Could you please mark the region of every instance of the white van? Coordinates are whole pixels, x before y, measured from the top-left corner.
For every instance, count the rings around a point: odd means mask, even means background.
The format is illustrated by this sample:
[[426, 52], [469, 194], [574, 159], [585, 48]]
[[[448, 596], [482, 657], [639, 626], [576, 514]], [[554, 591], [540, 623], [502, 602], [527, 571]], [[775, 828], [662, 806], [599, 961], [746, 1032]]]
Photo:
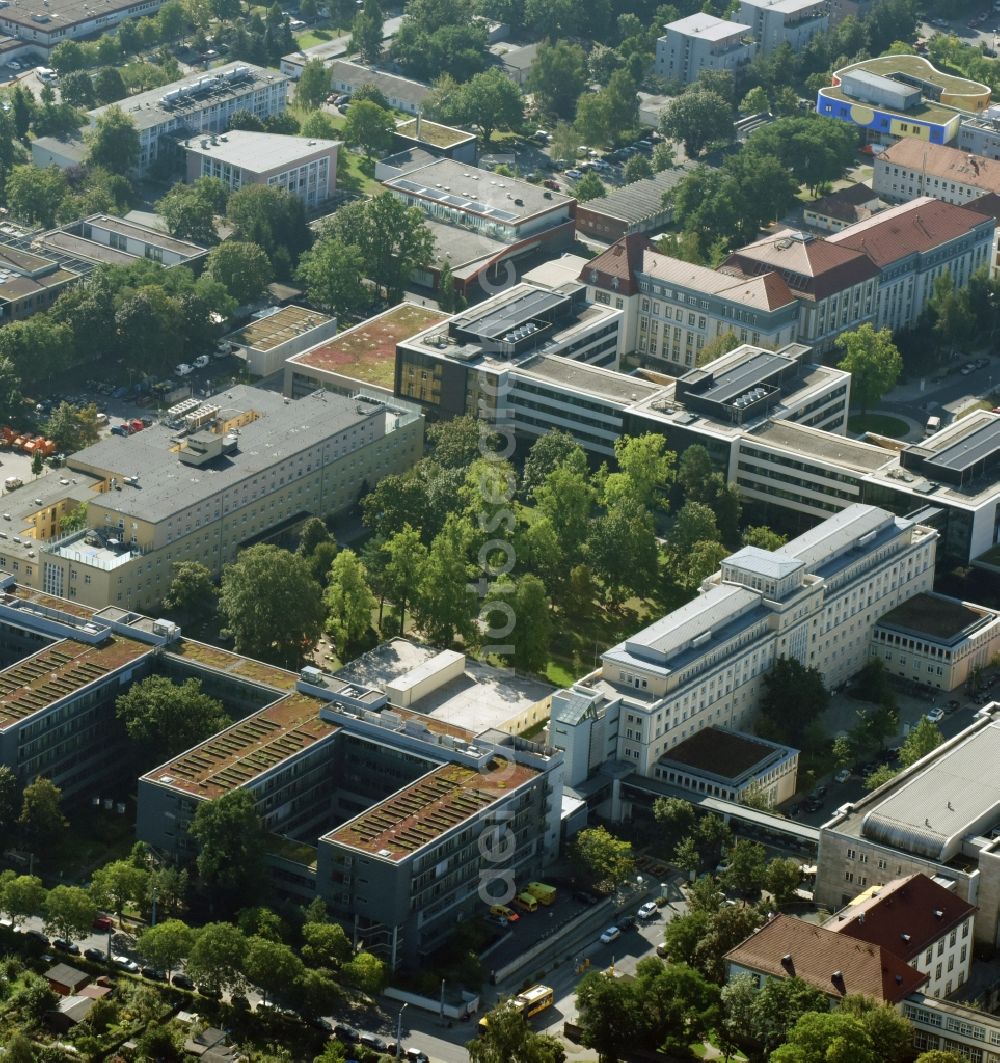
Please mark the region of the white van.
[[54, 82], [58, 79], [58, 75], [54, 69], [45, 67], [38, 67], [36, 70], [37, 77], [44, 82]]
[[930, 416], [927, 420], [924, 432], [924, 438], [926, 438], [938, 431], [941, 427], [941, 418], [938, 416]]
[[5, 479], [4, 486], [7, 491], [12, 491], [21, 487], [23, 482], [21, 478], [16, 476], [10, 476]]

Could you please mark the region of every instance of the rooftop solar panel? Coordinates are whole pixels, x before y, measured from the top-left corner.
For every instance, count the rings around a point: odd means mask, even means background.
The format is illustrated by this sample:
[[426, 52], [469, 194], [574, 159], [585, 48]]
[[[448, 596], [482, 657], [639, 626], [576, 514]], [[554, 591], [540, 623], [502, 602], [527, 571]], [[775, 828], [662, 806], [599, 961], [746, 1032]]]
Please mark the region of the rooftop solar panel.
[[459, 329], [475, 333], [481, 339], [499, 339], [532, 318], [551, 311], [569, 301], [569, 297], [561, 293], [537, 289], [532, 289], [512, 299], [496, 309], [482, 313], [471, 312], [463, 315], [455, 321], [455, 326]]
[[987, 458], [1000, 449], [1000, 419], [991, 418], [989, 422], [933, 455], [926, 464], [960, 472], [968, 469]]
[[415, 182], [407, 178], [400, 178], [392, 183], [394, 187], [445, 204], [454, 208], [480, 214], [486, 215], [495, 220], [506, 221], [517, 220], [518, 214], [485, 203], [470, 197], [463, 196]]
[[766, 352], [761, 352], [729, 370], [725, 370], [717, 375], [712, 384], [701, 396], [723, 404], [751, 390], [756, 385], [766, 382], [771, 375], [792, 365], [792, 361], [779, 355]]

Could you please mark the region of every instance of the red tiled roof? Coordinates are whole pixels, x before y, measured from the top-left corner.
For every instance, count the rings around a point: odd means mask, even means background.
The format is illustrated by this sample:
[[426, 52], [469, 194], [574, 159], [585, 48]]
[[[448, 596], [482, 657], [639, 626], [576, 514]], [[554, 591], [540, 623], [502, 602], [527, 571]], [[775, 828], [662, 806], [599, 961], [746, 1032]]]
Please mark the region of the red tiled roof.
[[927, 976], [913, 968], [887, 949], [852, 938], [787, 915], [779, 915], [725, 955], [728, 962], [771, 977], [798, 977], [831, 997], [839, 999], [848, 994], [861, 994], [881, 1001], [895, 1004], [913, 992], [927, 980]]
[[866, 255], [848, 247], [837, 246], [828, 239], [808, 236], [792, 230], [783, 230], [773, 235], [744, 247], [729, 257], [722, 266], [726, 270], [736, 270], [746, 275], [761, 275], [766, 272], [777, 272], [795, 293], [808, 298], [821, 299], [878, 275], [878, 270]]
[[[643, 233], [628, 234], [614, 242], [607, 250], [588, 262], [581, 272], [579, 280], [583, 283], [592, 284], [599, 288], [613, 290], [622, 295], [633, 295], [639, 291], [635, 276], [642, 268], [643, 252], [653, 245]], [[618, 283], [616, 288], [612, 283], [615, 279]], [[596, 279], [592, 279], [592, 274], [596, 271]]]
[[908, 961], [916, 959], [924, 950], [976, 912], [975, 907], [923, 874], [915, 874], [869, 891], [860, 901], [850, 905], [824, 924], [827, 929], [879, 946]]
[[961, 206], [928, 197], [922, 197], [882, 212], [865, 221], [828, 237], [827, 243], [865, 254], [877, 266], [882, 267], [914, 253], [924, 252], [964, 235], [983, 223], [987, 216], [968, 206]]

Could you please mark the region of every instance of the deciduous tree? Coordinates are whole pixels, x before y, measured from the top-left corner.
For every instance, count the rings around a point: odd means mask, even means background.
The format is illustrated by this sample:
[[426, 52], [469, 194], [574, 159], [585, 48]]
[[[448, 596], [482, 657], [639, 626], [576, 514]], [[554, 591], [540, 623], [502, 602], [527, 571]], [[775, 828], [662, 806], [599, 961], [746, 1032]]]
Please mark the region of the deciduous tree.
[[263, 880], [266, 834], [252, 794], [246, 789], [236, 789], [199, 804], [188, 832], [198, 845], [197, 868], [201, 886], [206, 892], [212, 905], [227, 908], [244, 905], [255, 897]]
[[468, 559], [468, 552], [472, 539], [472, 529], [465, 520], [451, 514], [446, 519], [443, 527], [431, 544], [420, 580], [419, 599], [415, 610], [421, 625], [426, 629], [432, 641], [448, 647], [457, 633], [467, 640], [475, 635], [474, 618], [478, 610], [477, 597], [469, 582], [472, 572]]
[[535, 61], [529, 70], [526, 88], [533, 94], [536, 104], [542, 112], [568, 120], [573, 120], [577, 100], [587, 86], [587, 57], [580, 45], [566, 40], [559, 40], [551, 42], [544, 42], [539, 46]]
[[46, 892], [40, 878], [32, 875], [12, 876], [2, 883], [2, 892], [0, 892], [0, 906], [7, 914], [13, 926], [17, 929], [27, 918], [41, 915], [44, 911]]
[[687, 156], [696, 157], [707, 146], [715, 142], [732, 140], [734, 129], [731, 105], [715, 92], [699, 88], [692, 89], [674, 98], [661, 115], [660, 130], [668, 139], [682, 141]]
[[250, 241], [227, 240], [210, 250], [206, 260], [206, 275], [223, 285], [240, 306], [246, 306], [256, 302], [262, 295], [274, 276], [272, 265], [264, 248]]
[[361, 640], [371, 628], [371, 620], [376, 601], [368, 584], [365, 566], [352, 550], [346, 549], [339, 552], [332, 563], [324, 600], [327, 611], [326, 630], [331, 636], [339, 654], [342, 658], [348, 646]]
[[575, 838], [572, 848], [572, 857], [599, 888], [611, 890], [628, 880], [635, 871], [635, 862], [631, 843], [610, 833], [604, 826], [582, 830]]
[[60, 808], [61, 789], [45, 777], [40, 777], [24, 788], [22, 795], [22, 804], [18, 823], [30, 845], [36, 846], [51, 845], [65, 829], [68, 823]]
[[312, 248], [302, 255], [295, 277], [305, 288], [311, 302], [339, 315], [350, 316], [357, 315], [370, 304], [371, 297], [362, 280], [367, 271], [364, 256], [357, 246], [345, 242], [337, 236], [329, 233], [320, 236]]
[[325, 616], [320, 588], [313, 580], [305, 560], [272, 544], [260, 543], [247, 549], [224, 569], [219, 600], [219, 608], [235, 638], [237, 651], [289, 667], [297, 666], [307, 648], [313, 644], [320, 633]]
[[138, 131], [133, 120], [117, 106], [113, 106], [98, 116], [89, 136], [88, 165], [105, 169], [112, 173], [128, 174], [138, 161], [140, 148]]
[[70, 941], [87, 936], [90, 932], [97, 910], [91, 895], [80, 887], [60, 884], [50, 889], [45, 898], [44, 907], [46, 932]]
[[124, 909], [130, 903], [141, 905], [146, 898], [149, 874], [147, 870], [136, 866], [128, 860], [116, 860], [104, 865], [93, 872], [91, 884], [91, 895], [94, 902], [104, 908], [110, 908], [120, 920]]
[[352, 102], [343, 131], [343, 136], [346, 143], [362, 147], [366, 159], [371, 159], [373, 155], [385, 155], [391, 146], [395, 129], [395, 122], [391, 113], [371, 100], [361, 100]]
[[844, 359], [838, 364], [839, 368], [851, 374], [852, 397], [859, 401], [863, 413], [867, 412], [869, 406], [894, 387], [902, 370], [902, 357], [892, 338], [892, 333], [886, 328], [875, 330], [870, 323], [864, 323], [856, 330], [843, 334], [837, 338], [836, 343], [845, 353]]
[[181, 561], [173, 563], [173, 575], [163, 602], [165, 607], [195, 622], [201, 622], [209, 618], [215, 611], [218, 592], [210, 569], [199, 561]]
[[185, 966], [188, 974], [199, 984], [220, 992], [238, 992], [245, 987], [244, 967], [247, 948], [247, 938], [237, 927], [228, 922], [216, 922], [207, 924], [197, 931]]
[[200, 679], [190, 678], [176, 684], [167, 676], [153, 674], [132, 685], [128, 691], [116, 699], [116, 716], [124, 723], [129, 736], [140, 748], [146, 759], [155, 758], [160, 763], [197, 744], [225, 727], [231, 722], [220, 701], [202, 692]]
[[190, 954], [195, 941], [196, 934], [184, 921], [177, 919], [169, 919], [158, 923], [144, 931], [138, 942], [138, 950], [143, 959], [150, 965], [165, 972], [168, 976]]
[[318, 108], [330, 91], [331, 83], [330, 72], [321, 59], [313, 59], [306, 63], [295, 86], [295, 100], [305, 109], [310, 111]]

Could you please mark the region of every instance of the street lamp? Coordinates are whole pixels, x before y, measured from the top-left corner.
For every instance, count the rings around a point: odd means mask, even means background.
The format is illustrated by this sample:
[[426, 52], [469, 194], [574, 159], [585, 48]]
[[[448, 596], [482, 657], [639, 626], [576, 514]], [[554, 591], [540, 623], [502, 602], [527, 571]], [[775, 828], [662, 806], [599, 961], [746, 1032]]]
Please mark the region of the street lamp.
[[395, 1055], [397, 1059], [401, 1057], [401, 1030], [403, 1013], [408, 1005], [405, 1001], [401, 1006], [398, 1014], [397, 1021]]

